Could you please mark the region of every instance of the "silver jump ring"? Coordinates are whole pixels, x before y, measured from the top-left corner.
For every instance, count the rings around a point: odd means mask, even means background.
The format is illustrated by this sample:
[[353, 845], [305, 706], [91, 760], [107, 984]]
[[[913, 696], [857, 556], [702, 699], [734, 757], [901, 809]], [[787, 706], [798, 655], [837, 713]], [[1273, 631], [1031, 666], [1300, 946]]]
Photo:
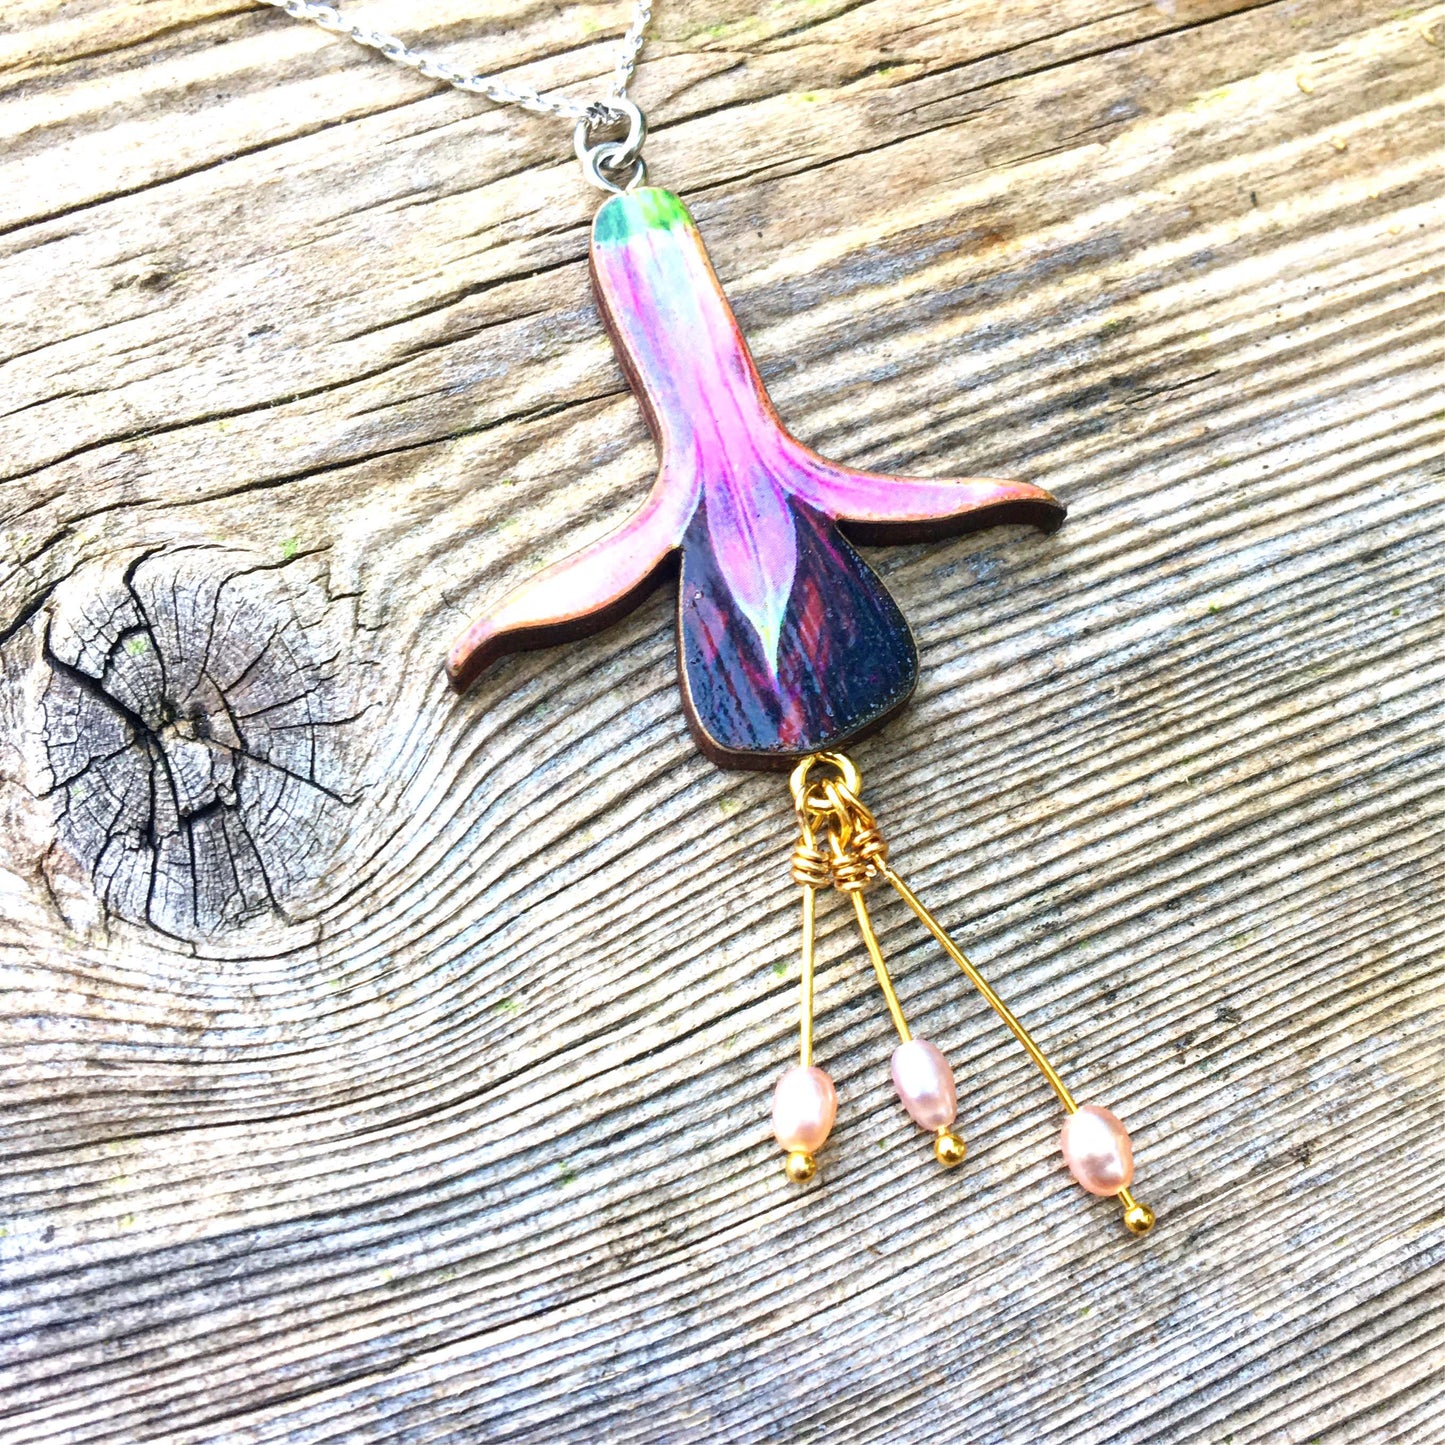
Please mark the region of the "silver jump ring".
[[633, 157], [630, 174], [625, 173], [625, 161], [621, 166], [617, 163], [624, 148], [620, 142], [591, 149], [581, 158], [584, 175], [596, 187], [617, 194], [625, 193], [646, 181], [646, 163], [640, 155]]
[[[647, 125], [642, 110], [626, 96], [612, 98], [592, 108], [574, 126], [574, 148], [587, 180], [601, 189], [616, 193], [628, 191], [646, 179], [646, 167], [640, 152], [647, 136]], [[594, 130], [616, 122], [619, 117], [627, 121], [627, 133], [622, 140], [606, 140], [591, 145], [590, 137]]]

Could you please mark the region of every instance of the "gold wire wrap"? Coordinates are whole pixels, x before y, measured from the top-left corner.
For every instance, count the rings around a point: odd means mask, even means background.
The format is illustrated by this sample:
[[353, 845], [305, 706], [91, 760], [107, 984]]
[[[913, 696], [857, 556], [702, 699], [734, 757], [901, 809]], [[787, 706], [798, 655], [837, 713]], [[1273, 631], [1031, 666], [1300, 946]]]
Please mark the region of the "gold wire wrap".
[[840, 891], [857, 895], [866, 887], [872, 876], [873, 870], [867, 861], [851, 851], [836, 857], [832, 863], [832, 879], [834, 884]]
[[800, 887], [817, 889], [829, 887], [832, 880], [830, 857], [813, 843], [800, 838], [795, 846], [791, 859], [791, 877]]
[[[888, 847], [870, 810], [861, 802], [861, 773], [843, 753], [817, 753], [801, 760], [789, 779], [801, 833], [792, 856], [792, 877], [804, 889], [804, 938], [803, 1063], [810, 1064], [813, 1017], [813, 949], [816, 891], [830, 884], [851, 898], [856, 921], [898, 1034], [905, 1043], [912, 1037], [887, 968], [863, 894], [874, 877], [886, 880], [1019, 1041], [1068, 1114], [1078, 1113], [1077, 1101], [1028, 1031], [888, 861]], [[1124, 1209], [1125, 1226], [1136, 1235], [1147, 1233], [1154, 1223], [1154, 1212], [1124, 1188], [1116, 1196]]]

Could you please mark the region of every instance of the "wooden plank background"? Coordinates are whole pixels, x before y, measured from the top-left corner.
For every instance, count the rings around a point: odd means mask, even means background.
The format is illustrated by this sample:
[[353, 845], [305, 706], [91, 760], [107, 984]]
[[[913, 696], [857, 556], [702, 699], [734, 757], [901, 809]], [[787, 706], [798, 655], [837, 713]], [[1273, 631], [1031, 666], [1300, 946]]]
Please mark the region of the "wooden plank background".
[[[483, 599], [622, 518], [645, 491], [654, 454], [594, 315], [584, 265], [590, 210], [563, 125], [437, 90], [347, 45], [238, 0], [16, 0], [0, 19], [0, 517], [0, 894], [5, 1142], [0, 1436], [19, 1442], [226, 1441], [1428, 1442], [1445, 1440], [1445, 943], [1445, 670], [1439, 184], [1442, 11], [1370, 0], [1159, 0], [1107, 9], [1072, 0], [663, 0], [636, 90], [652, 118], [651, 173], [692, 205], [784, 417], [825, 454], [892, 471], [1018, 475], [1051, 487], [1072, 510], [1054, 538], [1019, 529], [871, 554], [919, 632], [924, 678], [911, 711], [857, 752], [897, 858], [1087, 1097], [1129, 1120], [1157, 1230], [1139, 1242], [1062, 1175], [1053, 1102], [1017, 1048], [894, 904], [877, 908], [906, 1008], [957, 1063], [969, 1162], [944, 1176], [889, 1092], [890, 1027], [842, 909], [826, 910], [818, 1049], [843, 1098], [818, 1184], [790, 1188], [767, 1130], [768, 1092], [795, 1045], [790, 818], [780, 779], [718, 773], [692, 752], [677, 704], [667, 596], [596, 639], [507, 662], [462, 701], [442, 685], [441, 652]], [[391, 1], [361, 12], [485, 70], [584, 94], [610, 65], [625, 6]], [[187, 817], [161, 817], [153, 783], [165, 773]], [[211, 691], [184, 673], [208, 647]]]

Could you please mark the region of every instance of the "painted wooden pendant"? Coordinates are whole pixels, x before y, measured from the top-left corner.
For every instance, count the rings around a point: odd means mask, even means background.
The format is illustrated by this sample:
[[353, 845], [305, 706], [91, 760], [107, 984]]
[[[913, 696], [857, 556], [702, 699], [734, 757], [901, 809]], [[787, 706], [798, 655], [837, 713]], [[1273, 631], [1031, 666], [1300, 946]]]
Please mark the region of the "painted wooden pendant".
[[502, 599], [459, 638], [447, 658], [448, 675], [460, 690], [506, 652], [552, 645], [599, 630], [628, 612], [681, 561], [678, 606], [679, 666], [684, 708], [699, 748], [721, 766], [774, 770], [865, 736], [903, 707], [917, 679], [917, 652], [906, 622], [887, 590], [849, 543], [925, 540], [1003, 521], [1026, 521], [1052, 530], [1064, 509], [1048, 492], [1024, 483], [990, 479], [928, 480], [862, 472], [827, 461], [788, 435], [778, 419], [689, 213], [675, 194], [644, 186], [609, 199], [595, 216], [590, 263], [596, 295], [617, 352], [656, 439], [661, 458], [657, 479], [640, 509], [617, 530], [528, 580]]
[[551, 644], [599, 629], [635, 605], [681, 555], [677, 613], [679, 665], [685, 710], [699, 748], [724, 767], [788, 769], [798, 828], [790, 871], [802, 894], [799, 1061], [779, 1078], [772, 1098], [773, 1133], [786, 1155], [785, 1173], [797, 1185], [813, 1179], [838, 1109], [837, 1090], [813, 1058], [814, 946], [818, 894], [833, 889], [847, 896], [899, 1038], [890, 1069], [899, 1098], [913, 1122], [933, 1136], [934, 1158], [949, 1169], [965, 1159], [956, 1076], [939, 1047], [910, 1033], [864, 894], [873, 881], [886, 881], [1016, 1036], [1053, 1090], [1066, 1115], [1061, 1142], [1066, 1165], [1085, 1191], [1117, 1198], [1127, 1230], [1140, 1236], [1154, 1227], [1154, 1211], [1132, 1196], [1132, 1142], [1122, 1123], [1107, 1108], [1079, 1104], [1027, 1031], [891, 864], [887, 844], [861, 794], [861, 773], [841, 746], [872, 731], [904, 705], [916, 682], [918, 654], [896, 603], [848, 541], [918, 540], [1010, 519], [1057, 527], [1064, 510], [1049, 493], [1023, 483], [989, 479], [934, 481], [861, 472], [829, 462], [791, 438], [777, 417], [688, 212], [675, 195], [644, 187], [608, 199], [594, 221], [591, 255], [594, 288], [620, 358], [661, 451], [658, 478], [641, 508], [617, 530], [517, 587], [458, 639], [448, 659], [449, 676], [462, 688], [504, 652]]

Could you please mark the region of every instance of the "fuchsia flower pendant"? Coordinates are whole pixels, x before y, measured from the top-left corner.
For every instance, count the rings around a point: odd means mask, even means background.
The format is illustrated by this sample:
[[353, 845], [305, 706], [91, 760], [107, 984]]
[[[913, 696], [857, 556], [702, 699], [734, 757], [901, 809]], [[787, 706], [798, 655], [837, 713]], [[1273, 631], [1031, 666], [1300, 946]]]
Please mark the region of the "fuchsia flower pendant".
[[783, 430], [689, 214], [672, 192], [645, 187], [608, 199], [592, 226], [591, 267], [598, 303], [661, 451], [659, 474], [644, 504], [625, 524], [590, 547], [546, 569], [503, 598], [456, 642], [447, 660], [450, 679], [463, 688], [503, 653], [559, 643], [598, 630], [627, 612], [681, 560], [678, 611], [679, 670], [685, 713], [700, 749], [722, 767], [784, 770], [808, 755], [846, 745], [879, 727], [906, 703], [917, 680], [917, 653], [907, 624], [888, 591], [849, 543], [927, 540], [998, 522], [1027, 521], [1051, 530], [1063, 519], [1063, 508], [1048, 492], [1024, 483], [989, 479], [925, 480], [861, 472], [822, 459]]
[[680, 560], [677, 621], [680, 683], [686, 715], [701, 751], [722, 767], [789, 769], [798, 829], [791, 874], [802, 891], [800, 1061], [777, 1080], [772, 1129], [795, 1184], [812, 1180], [839, 1106], [833, 1081], [813, 1063], [814, 930], [817, 893], [832, 887], [848, 897], [900, 1041], [891, 1061], [894, 1087], [910, 1119], [933, 1136], [933, 1155], [947, 1169], [964, 1161], [966, 1144], [954, 1127], [960, 1106], [952, 1067], [934, 1043], [913, 1037], [890, 976], [863, 892], [875, 880], [887, 881], [1024, 1045], [1068, 1116], [1060, 1139], [1066, 1165], [1084, 1190], [1117, 1197], [1131, 1233], [1145, 1234], [1155, 1222], [1152, 1210], [1132, 1197], [1133, 1145], [1120, 1120], [1107, 1109], [1077, 1102], [1027, 1032], [888, 861], [888, 847], [861, 796], [861, 774], [842, 748], [877, 728], [904, 706], [917, 681], [917, 652], [907, 624], [889, 593], [849, 543], [922, 540], [1002, 521], [1026, 521], [1052, 531], [1064, 510], [1049, 493], [1025, 483], [990, 479], [926, 480], [862, 472], [827, 461], [792, 438], [778, 420], [693, 222], [680, 200], [668, 191], [646, 187], [613, 195], [599, 210], [592, 230], [591, 267], [598, 303], [661, 452], [658, 476], [645, 502], [623, 526], [515, 588], [466, 631], [448, 655], [448, 675], [462, 689], [503, 653], [552, 644], [599, 630], [634, 606]]

